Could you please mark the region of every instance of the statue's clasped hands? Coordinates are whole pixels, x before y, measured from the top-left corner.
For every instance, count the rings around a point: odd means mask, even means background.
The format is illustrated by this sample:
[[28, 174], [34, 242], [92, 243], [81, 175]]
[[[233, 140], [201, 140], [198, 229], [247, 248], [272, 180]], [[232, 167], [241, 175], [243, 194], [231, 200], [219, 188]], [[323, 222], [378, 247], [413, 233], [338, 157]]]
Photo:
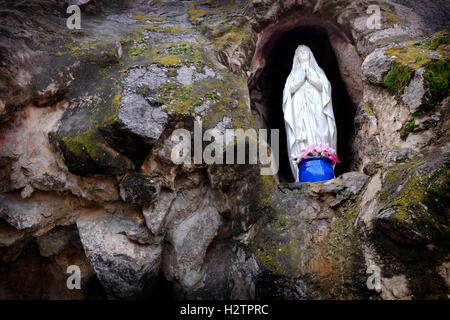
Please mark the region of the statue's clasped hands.
[[292, 87], [291, 88], [291, 96], [295, 94], [295, 92], [299, 90], [303, 85], [306, 81], [307, 81], [316, 88], [318, 89], [316, 90], [322, 91], [322, 85], [320, 79], [320, 78], [312, 76], [308, 70], [304, 69], [303, 68], [301, 76], [302, 80], [297, 83], [294, 83]]

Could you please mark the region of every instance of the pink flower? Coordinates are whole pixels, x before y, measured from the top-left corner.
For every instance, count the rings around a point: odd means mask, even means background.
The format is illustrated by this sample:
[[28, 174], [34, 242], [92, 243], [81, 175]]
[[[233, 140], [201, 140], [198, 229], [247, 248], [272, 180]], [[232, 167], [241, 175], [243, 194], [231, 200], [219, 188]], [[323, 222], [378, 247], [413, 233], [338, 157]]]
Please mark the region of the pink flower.
[[340, 160], [339, 162], [338, 158], [334, 152], [330, 159], [332, 160], [334, 166], [336, 163], [340, 163]]
[[325, 151], [326, 151], [330, 149], [328, 145], [324, 144], [320, 145], [320, 148]]
[[295, 158], [294, 160], [296, 160], [297, 164], [303, 160], [312, 157], [326, 157], [330, 159], [333, 163], [333, 165], [340, 162], [338, 158], [334, 149], [325, 144], [316, 145], [318, 144], [314, 145], [311, 145], [300, 151], [300, 156]]

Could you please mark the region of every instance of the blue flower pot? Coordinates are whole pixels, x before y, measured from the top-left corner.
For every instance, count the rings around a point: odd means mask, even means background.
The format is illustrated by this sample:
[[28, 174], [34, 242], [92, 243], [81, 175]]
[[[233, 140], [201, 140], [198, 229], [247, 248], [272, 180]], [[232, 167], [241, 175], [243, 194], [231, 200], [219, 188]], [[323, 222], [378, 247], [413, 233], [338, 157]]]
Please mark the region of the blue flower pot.
[[299, 182], [314, 182], [325, 181], [329, 180], [334, 179], [334, 174], [333, 167], [331, 159], [324, 157], [313, 157], [302, 160], [298, 165], [299, 169]]

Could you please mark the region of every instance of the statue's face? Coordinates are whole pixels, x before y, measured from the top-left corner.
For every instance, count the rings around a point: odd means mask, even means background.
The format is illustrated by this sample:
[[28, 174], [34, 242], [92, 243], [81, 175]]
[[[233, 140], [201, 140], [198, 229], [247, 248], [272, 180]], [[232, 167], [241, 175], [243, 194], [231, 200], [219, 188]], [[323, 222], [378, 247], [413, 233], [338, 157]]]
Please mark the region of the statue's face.
[[298, 53], [298, 60], [302, 63], [309, 62], [310, 58], [309, 52], [307, 50], [301, 49], [300, 49]]

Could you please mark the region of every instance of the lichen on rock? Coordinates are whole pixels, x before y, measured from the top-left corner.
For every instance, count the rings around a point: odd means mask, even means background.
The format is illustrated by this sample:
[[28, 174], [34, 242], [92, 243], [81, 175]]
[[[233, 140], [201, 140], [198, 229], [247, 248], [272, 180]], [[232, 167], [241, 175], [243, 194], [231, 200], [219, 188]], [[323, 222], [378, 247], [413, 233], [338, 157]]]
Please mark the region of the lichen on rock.
[[446, 217], [446, 204], [448, 196], [448, 160], [437, 158], [432, 165], [421, 163], [417, 160], [398, 165], [387, 170], [383, 189], [380, 197], [385, 203], [385, 209], [379, 213], [377, 218], [383, 228], [392, 236], [400, 241], [411, 242], [428, 242], [438, 239], [448, 239], [449, 233], [448, 219]]

